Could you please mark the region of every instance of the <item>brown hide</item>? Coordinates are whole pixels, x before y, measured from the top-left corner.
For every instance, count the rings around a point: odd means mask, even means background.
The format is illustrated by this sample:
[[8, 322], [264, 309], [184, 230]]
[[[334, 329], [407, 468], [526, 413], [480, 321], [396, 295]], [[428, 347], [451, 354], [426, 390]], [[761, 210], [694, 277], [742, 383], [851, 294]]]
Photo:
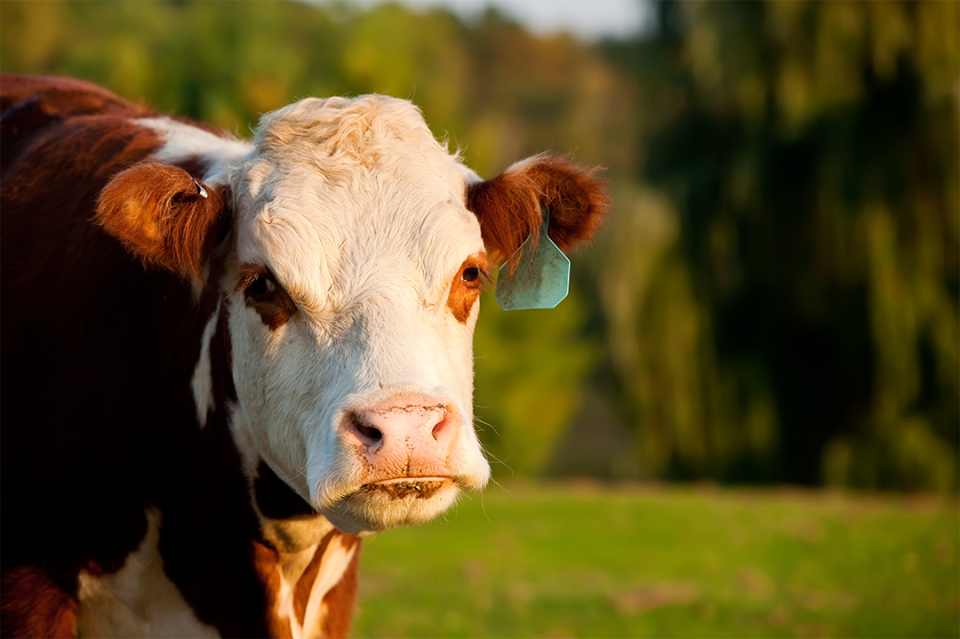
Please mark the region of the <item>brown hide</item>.
[[215, 246], [223, 239], [229, 223], [224, 192], [204, 185], [182, 168], [150, 161], [139, 163], [117, 174], [100, 193], [95, 221], [147, 264], [155, 264], [191, 277], [201, 283], [205, 280], [204, 267]]
[[[174, 167], [144, 163], [161, 143], [154, 132], [130, 121], [152, 114], [82, 81], [2, 75], [0, 79], [0, 134], [0, 229], [0, 332], [3, 368], [0, 410], [0, 495], [2, 535], [0, 633], [5, 637], [74, 636], [79, 571], [105, 575], [117, 571], [146, 535], [146, 507], [161, 513], [160, 548], [166, 572], [200, 620], [227, 636], [268, 636], [275, 625], [268, 619], [268, 587], [255, 568], [254, 546], [263, 543], [223, 405], [235, 396], [229, 367], [230, 345], [223, 313], [210, 347], [215, 407], [200, 430], [190, 387], [204, 327], [218, 305], [220, 294], [207, 287], [197, 299], [182, 274], [197, 277], [223, 229], [222, 194], [207, 187], [208, 198], [200, 198], [194, 180], [203, 163], [193, 157]], [[335, 589], [345, 609], [333, 612], [349, 622], [356, 586], [356, 574], [349, 571]], [[129, 204], [116, 195], [134, 186], [149, 193]], [[92, 222], [101, 193], [115, 175], [114, 189], [101, 197], [101, 227]]]

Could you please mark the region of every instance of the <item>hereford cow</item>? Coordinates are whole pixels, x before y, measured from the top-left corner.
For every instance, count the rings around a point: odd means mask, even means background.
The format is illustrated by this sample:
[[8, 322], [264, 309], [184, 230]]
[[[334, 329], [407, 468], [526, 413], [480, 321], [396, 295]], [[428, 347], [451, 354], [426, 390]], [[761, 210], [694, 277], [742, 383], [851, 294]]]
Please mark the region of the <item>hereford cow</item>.
[[396, 526], [424, 522], [447, 510], [461, 489], [479, 490], [490, 473], [472, 424], [472, 341], [481, 286], [491, 267], [506, 260], [542, 224], [541, 206], [550, 209], [550, 235], [562, 249], [592, 236], [607, 205], [602, 183], [590, 172], [542, 155], [522, 161], [484, 182], [432, 136], [416, 106], [381, 95], [303, 100], [262, 117], [249, 144], [180, 118], [159, 115], [84, 82], [61, 78], [1, 77], [2, 184], [2, 632], [4, 636], [313, 637], [346, 635], [354, 605], [360, 536]]

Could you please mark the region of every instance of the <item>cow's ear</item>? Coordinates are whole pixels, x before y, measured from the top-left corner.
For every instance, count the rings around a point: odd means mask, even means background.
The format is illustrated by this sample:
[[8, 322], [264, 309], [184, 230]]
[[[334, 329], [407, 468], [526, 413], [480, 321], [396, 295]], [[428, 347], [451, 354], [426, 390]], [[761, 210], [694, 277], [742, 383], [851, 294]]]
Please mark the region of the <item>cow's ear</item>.
[[199, 284], [204, 283], [204, 268], [214, 249], [223, 238], [228, 227], [227, 200], [225, 186], [218, 190], [202, 184], [181, 168], [154, 162], [141, 162], [115, 175], [101, 192], [94, 221], [123, 243], [127, 249], [148, 264], [161, 266], [192, 279]]
[[598, 169], [584, 170], [564, 160], [543, 155], [538, 155], [514, 164], [500, 175], [490, 180], [474, 183], [468, 187], [467, 206], [479, 219], [483, 241], [492, 260], [499, 263], [508, 260], [529, 236], [535, 241], [543, 221], [542, 208], [548, 208], [550, 215], [548, 234], [562, 251], [591, 239], [601, 224], [609, 204], [605, 180], [597, 177]]

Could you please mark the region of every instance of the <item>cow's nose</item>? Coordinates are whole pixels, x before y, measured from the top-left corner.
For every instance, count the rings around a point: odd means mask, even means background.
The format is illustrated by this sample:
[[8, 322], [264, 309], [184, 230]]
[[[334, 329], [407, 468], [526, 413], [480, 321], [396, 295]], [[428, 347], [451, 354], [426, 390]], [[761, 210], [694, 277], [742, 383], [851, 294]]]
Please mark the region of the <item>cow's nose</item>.
[[431, 467], [439, 460], [445, 459], [449, 453], [456, 435], [457, 413], [449, 403], [422, 396], [408, 396], [400, 395], [348, 414], [342, 425], [348, 436], [361, 446], [364, 454], [371, 462], [383, 457], [401, 457], [411, 460], [432, 460]]

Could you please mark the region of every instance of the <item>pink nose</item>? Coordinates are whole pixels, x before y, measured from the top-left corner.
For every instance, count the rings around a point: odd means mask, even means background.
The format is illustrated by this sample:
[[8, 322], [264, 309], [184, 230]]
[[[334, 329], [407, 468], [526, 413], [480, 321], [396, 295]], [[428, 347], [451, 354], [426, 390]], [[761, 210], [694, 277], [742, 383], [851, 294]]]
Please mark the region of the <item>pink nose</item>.
[[343, 423], [348, 439], [367, 462], [367, 481], [377, 481], [402, 477], [450, 476], [451, 472], [449, 457], [459, 430], [460, 417], [449, 403], [418, 395], [400, 395], [353, 412], [348, 412]]

